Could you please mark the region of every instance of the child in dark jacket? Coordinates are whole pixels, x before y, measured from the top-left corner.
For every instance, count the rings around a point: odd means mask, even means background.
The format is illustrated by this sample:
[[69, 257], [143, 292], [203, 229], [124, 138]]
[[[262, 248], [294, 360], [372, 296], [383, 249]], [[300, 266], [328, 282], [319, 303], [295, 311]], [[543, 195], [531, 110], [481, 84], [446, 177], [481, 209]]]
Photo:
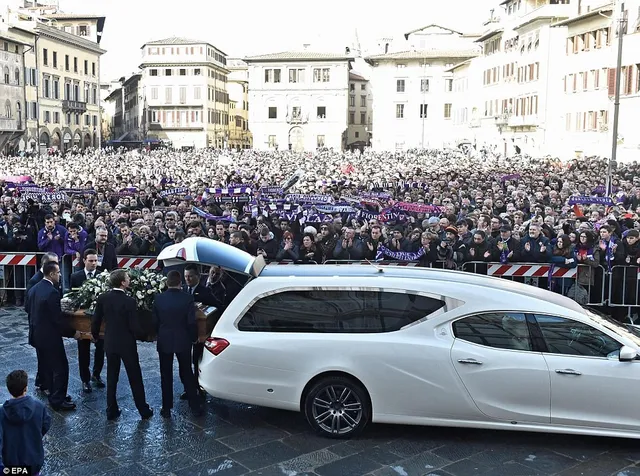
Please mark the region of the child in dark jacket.
[[0, 470], [7, 466], [30, 466], [33, 474], [38, 474], [44, 462], [43, 436], [47, 433], [51, 424], [51, 417], [48, 411], [42, 403], [27, 395], [28, 376], [24, 370], [15, 370], [8, 375], [6, 379], [7, 388], [12, 398], [6, 401], [0, 409]]

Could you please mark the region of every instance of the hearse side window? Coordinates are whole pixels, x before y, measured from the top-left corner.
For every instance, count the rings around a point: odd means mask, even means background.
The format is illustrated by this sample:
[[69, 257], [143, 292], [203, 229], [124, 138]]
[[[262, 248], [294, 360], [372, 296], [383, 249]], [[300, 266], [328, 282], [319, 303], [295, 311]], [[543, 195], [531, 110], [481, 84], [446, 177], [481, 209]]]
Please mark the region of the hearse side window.
[[456, 338], [480, 345], [499, 349], [520, 350], [528, 351], [532, 349], [531, 341], [526, 321], [525, 314], [497, 312], [472, 316], [453, 322], [453, 331]]
[[566, 318], [536, 314], [536, 320], [542, 332], [549, 353], [578, 356], [601, 357], [612, 357], [618, 355], [622, 345], [614, 339], [587, 324]]
[[326, 333], [379, 333], [396, 331], [431, 314], [444, 306], [444, 301], [415, 294], [397, 293], [377, 291], [325, 290], [296, 290], [283, 292], [267, 296], [259, 300], [247, 311], [238, 324], [238, 329], [242, 331]]

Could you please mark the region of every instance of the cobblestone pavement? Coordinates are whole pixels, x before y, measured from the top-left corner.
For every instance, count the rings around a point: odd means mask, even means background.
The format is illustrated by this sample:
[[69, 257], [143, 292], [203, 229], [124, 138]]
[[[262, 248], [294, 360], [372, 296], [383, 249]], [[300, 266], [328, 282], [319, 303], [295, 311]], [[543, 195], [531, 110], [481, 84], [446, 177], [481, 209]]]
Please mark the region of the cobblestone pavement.
[[[139, 351], [148, 399], [156, 413], [150, 421], [141, 421], [133, 404], [126, 377], [121, 377], [118, 393], [123, 414], [117, 422], [107, 422], [105, 416], [105, 389], [96, 389], [88, 395], [82, 393], [78, 375], [75, 342], [68, 340], [67, 346], [70, 368], [69, 393], [78, 405], [77, 411], [65, 414], [53, 412], [53, 424], [46, 438], [46, 461], [42, 475], [123, 475], [127, 476], [162, 475], [195, 476], [201, 475], [234, 476], [242, 474], [292, 476], [310, 475], [329, 476], [373, 475], [380, 476], [461, 476], [594, 475], [640, 476], [640, 446], [637, 441], [556, 435], [419, 427], [373, 425], [358, 439], [347, 441], [324, 439], [313, 434], [300, 414], [243, 405], [209, 398], [206, 415], [198, 418], [190, 416], [186, 403], [176, 399], [181, 389], [176, 367], [175, 381], [176, 401], [173, 419], [160, 418], [159, 365], [153, 344], [139, 344]], [[0, 308], [0, 401], [9, 397], [2, 381], [9, 371], [19, 368], [27, 370], [32, 384], [36, 367], [34, 350], [26, 344], [26, 316], [20, 309]]]

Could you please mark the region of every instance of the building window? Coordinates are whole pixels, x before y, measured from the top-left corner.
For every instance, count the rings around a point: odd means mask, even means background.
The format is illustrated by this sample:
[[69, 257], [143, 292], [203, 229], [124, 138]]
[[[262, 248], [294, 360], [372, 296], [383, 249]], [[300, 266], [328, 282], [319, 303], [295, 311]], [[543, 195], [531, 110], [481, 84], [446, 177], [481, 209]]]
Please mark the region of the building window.
[[349, 114], [349, 124], [354, 124], [355, 122], [355, 113], [351, 112]]
[[85, 116], [84, 114], [85, 122], [85, 126], [90, 126], [90, 115], [86, 114]]
[[180, 87], [179, 92], [179, 96], [180, 104], [186, 104], [187, 90], [187, 88], [185, 87]]
[[404, 118], [404, 109], [405, 105], [403, 104], [396, 104], [396, 117], [397, 119], [401, 119]]
[[366, 91], [366, 85], [365, 83], [361, 83], [360, 87], [361, 91]]
[[172, 69], [168, 69], [170, 68], [166, 69], [165, 70], [165, 76], [171, 76], [172, 74]]
[[355, 131], [355, 138], [359, 138], [360, 134], [359, 135], [359, 131]]
[[88, 76], [89, 74], [89, 69], [88, 60], [84, 60], [84, 74]]
[[167, 104], [171, 104], [172, 100], [172, 88], [170, 87], [166, 87], [165, 90], [165, 103]]
[[360, 99], [361, 99], [360, 104], [361, 107], [366, 107], [367, 103], [366, 104], [367, 98], [367, 97], [363, 95]]
[[365, 125], [366, 123], [366, 113], [360, 113], [360, 124]]
[[80, 114], [78, 113], [76, 113], [74, 119], [74, 124], [76, 125], [80, 125]]
[[44, 66], [48, 66], [48, 51], [45, 47], [45, 49], [43, 49], [43, 64]]
[[265, 83], [280, 83], [281, 81], [281, 69], [274, 69], [268, 68], [270, 69], [265, 69]]
[[46, 123], [50, 123], [50, 111], [45, 111], [44, 114], [44, 122]]
[[20, 69], [16, 67], [14, 75], [15, 79], [16, 85], [20, 85]]
[[156, 87], [152, 87], [151, 90], [151, 99], [156, 100], [158, 99], [158, 88]]
[[289, 83], [304, 83], [305, 81], [304, 74], [305, 70], [303, 69], [290, 69], [289, 72]]
[[53, 123], [58, 124], [60, 124], [60, 113], [58, 112], [54, 112], [53, 119]]
[[453, 90], [453, 79], [445, 79], [445, 92], [452, 92]]
[[355, 107], [355, 96], [350, 96], [349, 99], [349, 106], [351, 107]]
[[98, 105], [98, 91], [97, 87], [94, 86], [92, 89], [92, 104], [96, 105], [97, 103]]
[[396, 82], [396, 91], [400, 93], [404, 93], [405, 91], [405, 80], [403, 79], [398, 79]]
[[4, 84], [10, 84], [10, 72], [8, 67], [6, 65], [3, 70]]
[[317, 138], [317, 146], [318, 148], [322, 148], [325, 147], [325, 135], [318, 135]]
[[268, 146], [272, 148], [276, 147], [277, 145], [276, 140], [276, 136], [274, 135], [269, 135], [268, 138]]
[[65, 55], [65, 70], [68, 71], [70, 70], [70, 59], [69, 55]]
[[59, 99], [59, 79], [55, 78], [53, 80], [53, 98], [55, 99]]
[[96, 63], [94, 62], [92, 62], [92, 76], [96, 76]]
[[186, 70], [187, 69], [181, 68], [179, 71], [179, 75], [181, 76], [185, 76], [187, 75]]
[[71, 96], [72, 92], [71, 87], [71, 83], [67, 82], [65, 82], [64, 95], [64, 100], [71, 100]]
[[355, 85], [354, 83], [350, 83], [350, 92], [355, 92]]
[[195, 68], [194, 71], [194, 75], [196, 76], [200, 76], [201, 74], [201, 69], [199, 68]]
[[326, 117], [326, 107], [324, 106], [318, 106], [317, 109], [317, 118], [321, 119], [325, 119]]
[[194, 99], [199, 100], [201, 99], [201, 88], [199, 87], [195, 87], [194, 90]]
[[76, 57], [74, 57], [74, 63], [73, 61], [74, 67], [74, 72], [77, 73], [78, 71], [78, 58]]
[[420, 118], [422, 119], [426, 119], [428, 116], [428, 104], [421, 104], [420, 107]]
[[314, 68], [313, 73], [313, 82], [330, 82], [330, 68]]
[[56, 68], [57, 68], [57, 52], [55, 51], [53, 51], [52, 55], [52, 59], [53, 67]]
[[268, 108], [268, 118], [271, 119], [277, 119], [277, 107], [271, 106], [269, 107]]
[[158, 70], [156, 69], [150, 69], [149, 72], [150, 76], [158, 76]]
[[92, 123], [93, 127], [97, 127], [98, 119], [97, 115], [93, 115], [92, 119]]
[[46, 75], [43, 79], [43, 96], [46, 98], [50, 98], [50, 78], [47, 76]]
[[451, 112], [452, 104], [450, 103], [445, 103], [444, 106], [444, 118], [447, 119], [451, 119]]

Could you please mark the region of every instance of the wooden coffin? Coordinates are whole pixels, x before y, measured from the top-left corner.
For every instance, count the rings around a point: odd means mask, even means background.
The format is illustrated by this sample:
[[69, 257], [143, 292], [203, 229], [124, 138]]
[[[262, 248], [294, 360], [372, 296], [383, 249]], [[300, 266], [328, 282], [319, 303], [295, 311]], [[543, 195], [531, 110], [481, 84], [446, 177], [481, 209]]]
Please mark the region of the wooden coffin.
[[[196, 317], [198, 329], [198, 338], [199, 342], [204, 342], [209, 336], [215, 325], [217, 310], [215, 307], [196, 306]], [[87, 309], [80, 309], [72, 313], [66, 313], [69, 317], [72, 328], [82, 333], [81, 339], [91, 339], [91, 323], [92, 315], [87, 313]], [[144, 336], [138, 336], [138, 340], [149, 342], [155, 341], [156, 337], [152, 328], [151, 313], [147, 312], [141, 312], [139, 316], [141, 320], [141, 326]], [[100, 336], [104, 337], [104, 331], [105, 323], [103, 322], [101, 327]]]

